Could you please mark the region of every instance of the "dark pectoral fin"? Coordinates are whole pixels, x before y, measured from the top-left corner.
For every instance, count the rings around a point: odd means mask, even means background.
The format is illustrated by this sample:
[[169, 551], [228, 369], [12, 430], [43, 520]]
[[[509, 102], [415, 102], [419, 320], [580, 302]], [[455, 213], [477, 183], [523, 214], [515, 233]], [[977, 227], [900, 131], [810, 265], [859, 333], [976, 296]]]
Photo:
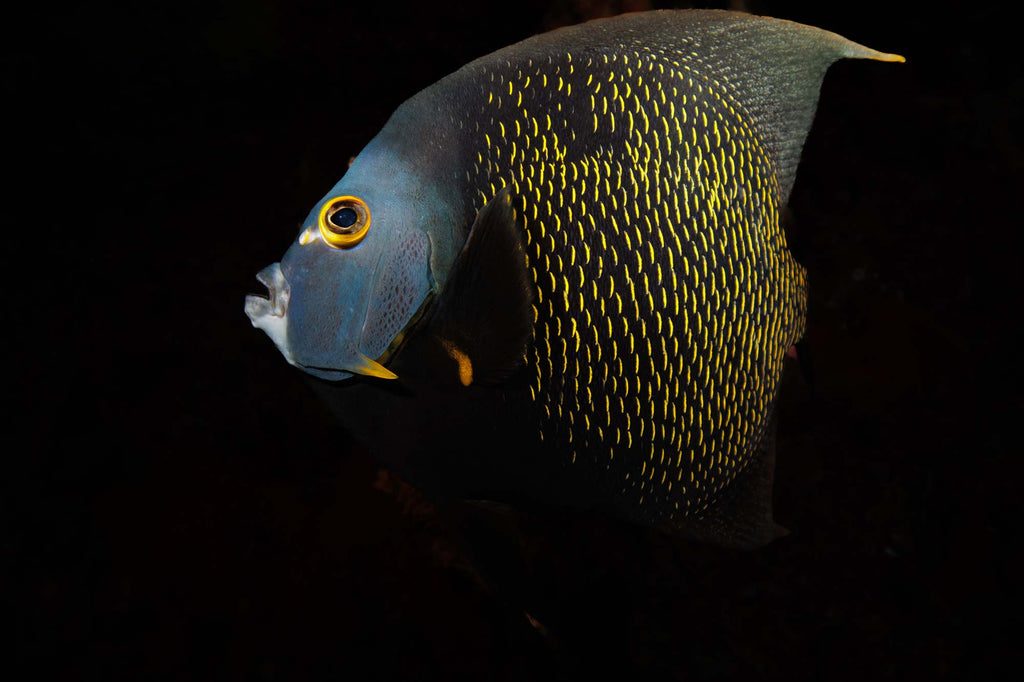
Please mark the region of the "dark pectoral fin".
[[755, 549], [789, 532], [774, 522], [772, 511], [772, 497], [775, 462], [776, 436], [776, 419], [773, 412], [769, 419], [769, 425], [751, 462], [738, 476], [719, 502], [709, 509], [703, 517], [695, 519], [690, 530], [699, 538], [724, 546], [742, 549]]
[[506, 378], [522, 365], [526, 346], [533, 333], [533, 288], [521, 239], [522, 228], [516, 223], [507, 187], [485, 205], [476, 218], [463, 249], [456, 261], [440, 295], [432, 325], [433, 331], [462, 385], [494, 383]]

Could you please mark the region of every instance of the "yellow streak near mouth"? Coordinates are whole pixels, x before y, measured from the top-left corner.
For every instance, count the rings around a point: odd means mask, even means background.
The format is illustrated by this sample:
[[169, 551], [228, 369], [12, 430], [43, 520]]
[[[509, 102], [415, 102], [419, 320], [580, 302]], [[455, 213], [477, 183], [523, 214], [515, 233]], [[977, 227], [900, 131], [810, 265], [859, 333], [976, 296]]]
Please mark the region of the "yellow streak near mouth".
[[359, 357], [359, 363], [349, 369], [349, 371], [362, 375], [392, 380], [398, 378], [397, 375], [375, 361], [360, 354]]

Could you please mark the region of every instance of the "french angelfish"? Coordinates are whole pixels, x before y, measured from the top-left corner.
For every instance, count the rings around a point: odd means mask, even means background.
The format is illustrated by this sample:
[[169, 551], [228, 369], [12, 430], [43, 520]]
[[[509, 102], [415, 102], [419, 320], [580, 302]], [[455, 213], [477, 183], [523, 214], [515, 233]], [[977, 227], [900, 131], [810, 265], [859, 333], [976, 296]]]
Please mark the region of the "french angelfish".
[[245, 308], [254, 326], [264, 329], [290, 363], [327, 382], [314, 382], [352, 432], [398, 473], [435, 494], [597, 510], [726, 546], [753, 547], [779, 535], [770, 510], [774, 450], [773, 411], [786, 352], [804, 333], [807, 273], [791, 256], [780, 223], [825, 71], [841, 57], [902, 61], [814, 27], [738, 13], [679, 10], [630, 14], [549, 32], [480, 58], [405, 101], [310, 214], [282, 260], [259, 273], [270, 297], [249, 296]]

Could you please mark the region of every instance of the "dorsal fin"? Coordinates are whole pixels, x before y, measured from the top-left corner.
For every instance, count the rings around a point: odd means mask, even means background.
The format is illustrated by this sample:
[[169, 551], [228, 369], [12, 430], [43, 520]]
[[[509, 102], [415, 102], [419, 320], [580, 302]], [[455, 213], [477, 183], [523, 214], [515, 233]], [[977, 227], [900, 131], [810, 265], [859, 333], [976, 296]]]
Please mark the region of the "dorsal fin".
[[699, 40], [709, 63], [718, 65], [716, 71], [723, 73], [730, 88], [755, 119], [772, 147], [772, 152], [776, 159], [781, 203], [786, 204], [793, 185], [803, 146], [814, 118], [821, 84], [830, 65], [843, 58], [866, 59], [890, 62], [904, 62], [904, 57], [870, 49], [829, 31], [789, 21], [735, 13], [711, 11], [697, 13], [690, 35]]
[[848, 58], [903, 62], [904, 57], [872, 50], [828, 31], [789, 21], [719, 10], [659, 10], [611, 17], [553, 31], [502, 50], [485, 59], [502, 59], [506, 53], [520, 53], [540, 56], [551, 51], [584, 46], [594, 51], [653, 51], [672, 56], [690, 73], [718, 85], [746, 111], [776, 162], [782, 204], [788, 200], [803, 145], [812, 123], [822, 80], [829, 66], [839, 59]]

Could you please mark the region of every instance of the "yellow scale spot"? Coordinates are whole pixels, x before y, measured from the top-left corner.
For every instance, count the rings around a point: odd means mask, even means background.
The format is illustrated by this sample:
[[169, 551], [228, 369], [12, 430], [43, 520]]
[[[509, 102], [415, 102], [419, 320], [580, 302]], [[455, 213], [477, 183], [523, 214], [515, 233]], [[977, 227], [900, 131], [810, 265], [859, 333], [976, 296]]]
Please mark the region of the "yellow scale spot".
[[[474, 172], [494, 194], [510, 172], [528, 187], [521, 195], [528, 258], [535, 280], [547, 271], [551, 287], [538, 288], [534, 318], [543, 328], [528, 358], [536, 370], [530, 396], [543, 401], [546, 415], [564, 415], [569, 441], [608, 446], [603, 429], [589, 435], [592, 380], [603, 374], [606, 425], [626, 423], [624, 431], [616, 426], [616, 439], [633, 439], [635, 427], [661, 461], [667, 454], [661, 443], [676, 453], [676, 481], [682, 481], [684, 452], [689, 452], [691, 480], [698, 471], [691, 499], [682, 485], [672, 507], [684, 514], [708, 507], [709, 491], [725, 484], [739, 467], [735, 458], [756, 428], [734, 402], [736, 394], [756, 395], [757, 410], [767, 408], [775, 383], [749, 370], [767, 342], [764, 361], [770, 372], [782, 361], [784, 336], [799, 315], [799, 307], [772, 289], [750, 275], [759, 260], [779, 272], [785, 241], [773, 211], [759, 218], [756, 236], [747, 216], [751, 200], [770, 207], [779, 189], [755, 137], [717, 84], [707, 87], [685, 76], [692, 71], [687, 57], [673, 70], [662, 56], [635, 54], [637, 69], [608, 75], [610, 90], [601, 95], [601, 81], [588, 72], [586, 85], [594, 131], [600, 127], [597, 99], [601, 99], [600, 115], [629, 135], [620, 158], [608, 150], [573, 158], [558, 136], [579, 139], [567, 120], [545, 112], [543, 122], [522, 110], [507, 128], [496, 112], [484, 140], [500, 134], [485, 161], [479, 154]], [[624, 325], [623, 305], [640, 324], [637, 336], [595, 323], [582, 291], [589, 272], [591, 297], [606, 320], [605, 300], [612, 300]], [[570, 93], [573, 82], [563, 76], [568, 54], [535, 69], [545, 85], [549, 75]], [[751, 325], [750, 312], [781, 304], [780, 314], [770, 319], [767, 327]], [[622, 402], [623, 393], [632, 398], [632, 411], [640, 418], [643, 400], [650, 417], [632, 425]], [[748, 372], [734, 374], [727, 354], [732, 347]], [[555, 359], [565, 375], [572, 368], [574, 381], [555, 385]], [[586, 313], [587, 343], [583, 343], [575, 310]], [[618, 357], [617, 339], [630, 342], [630, 356]], [[639, 77], [646, 67], [647, 73], [672, 74], [672, 81]], [[642, 489], [656, 472], [652, 469], [631, 483]], [[531, 79], [518, 72], [519, 102]], [[500, 90], [515, 94], [516, 86], [499, 75]], [[588, 434], [576, 431], [574, 416], [584, 416]], [[608, 276], [610, 295], [601, 297], [598, 281]], [[501, 108], [500, 95], [487, 93], [493, 111]], [[562, 295], [545, 299], [543, 289], [554, 293], [560, 280]], [[614, 278], [626, 277], [624, 291], [615, 291]], [[610, 343], [614, 365], [600, 357]], [[613, 395], [621, 409], [613, 415], [608, 399]], [[594, 266], [590, 244], [601, 241]], [[601, 216], [595, 221], [589, 190]], [[547, 212], [544, 221], [538, 221], [538, 207]], [[650, 375], [641, 382], [641, 365]], [[578, 271], [570, 277], [566, 264]]]

